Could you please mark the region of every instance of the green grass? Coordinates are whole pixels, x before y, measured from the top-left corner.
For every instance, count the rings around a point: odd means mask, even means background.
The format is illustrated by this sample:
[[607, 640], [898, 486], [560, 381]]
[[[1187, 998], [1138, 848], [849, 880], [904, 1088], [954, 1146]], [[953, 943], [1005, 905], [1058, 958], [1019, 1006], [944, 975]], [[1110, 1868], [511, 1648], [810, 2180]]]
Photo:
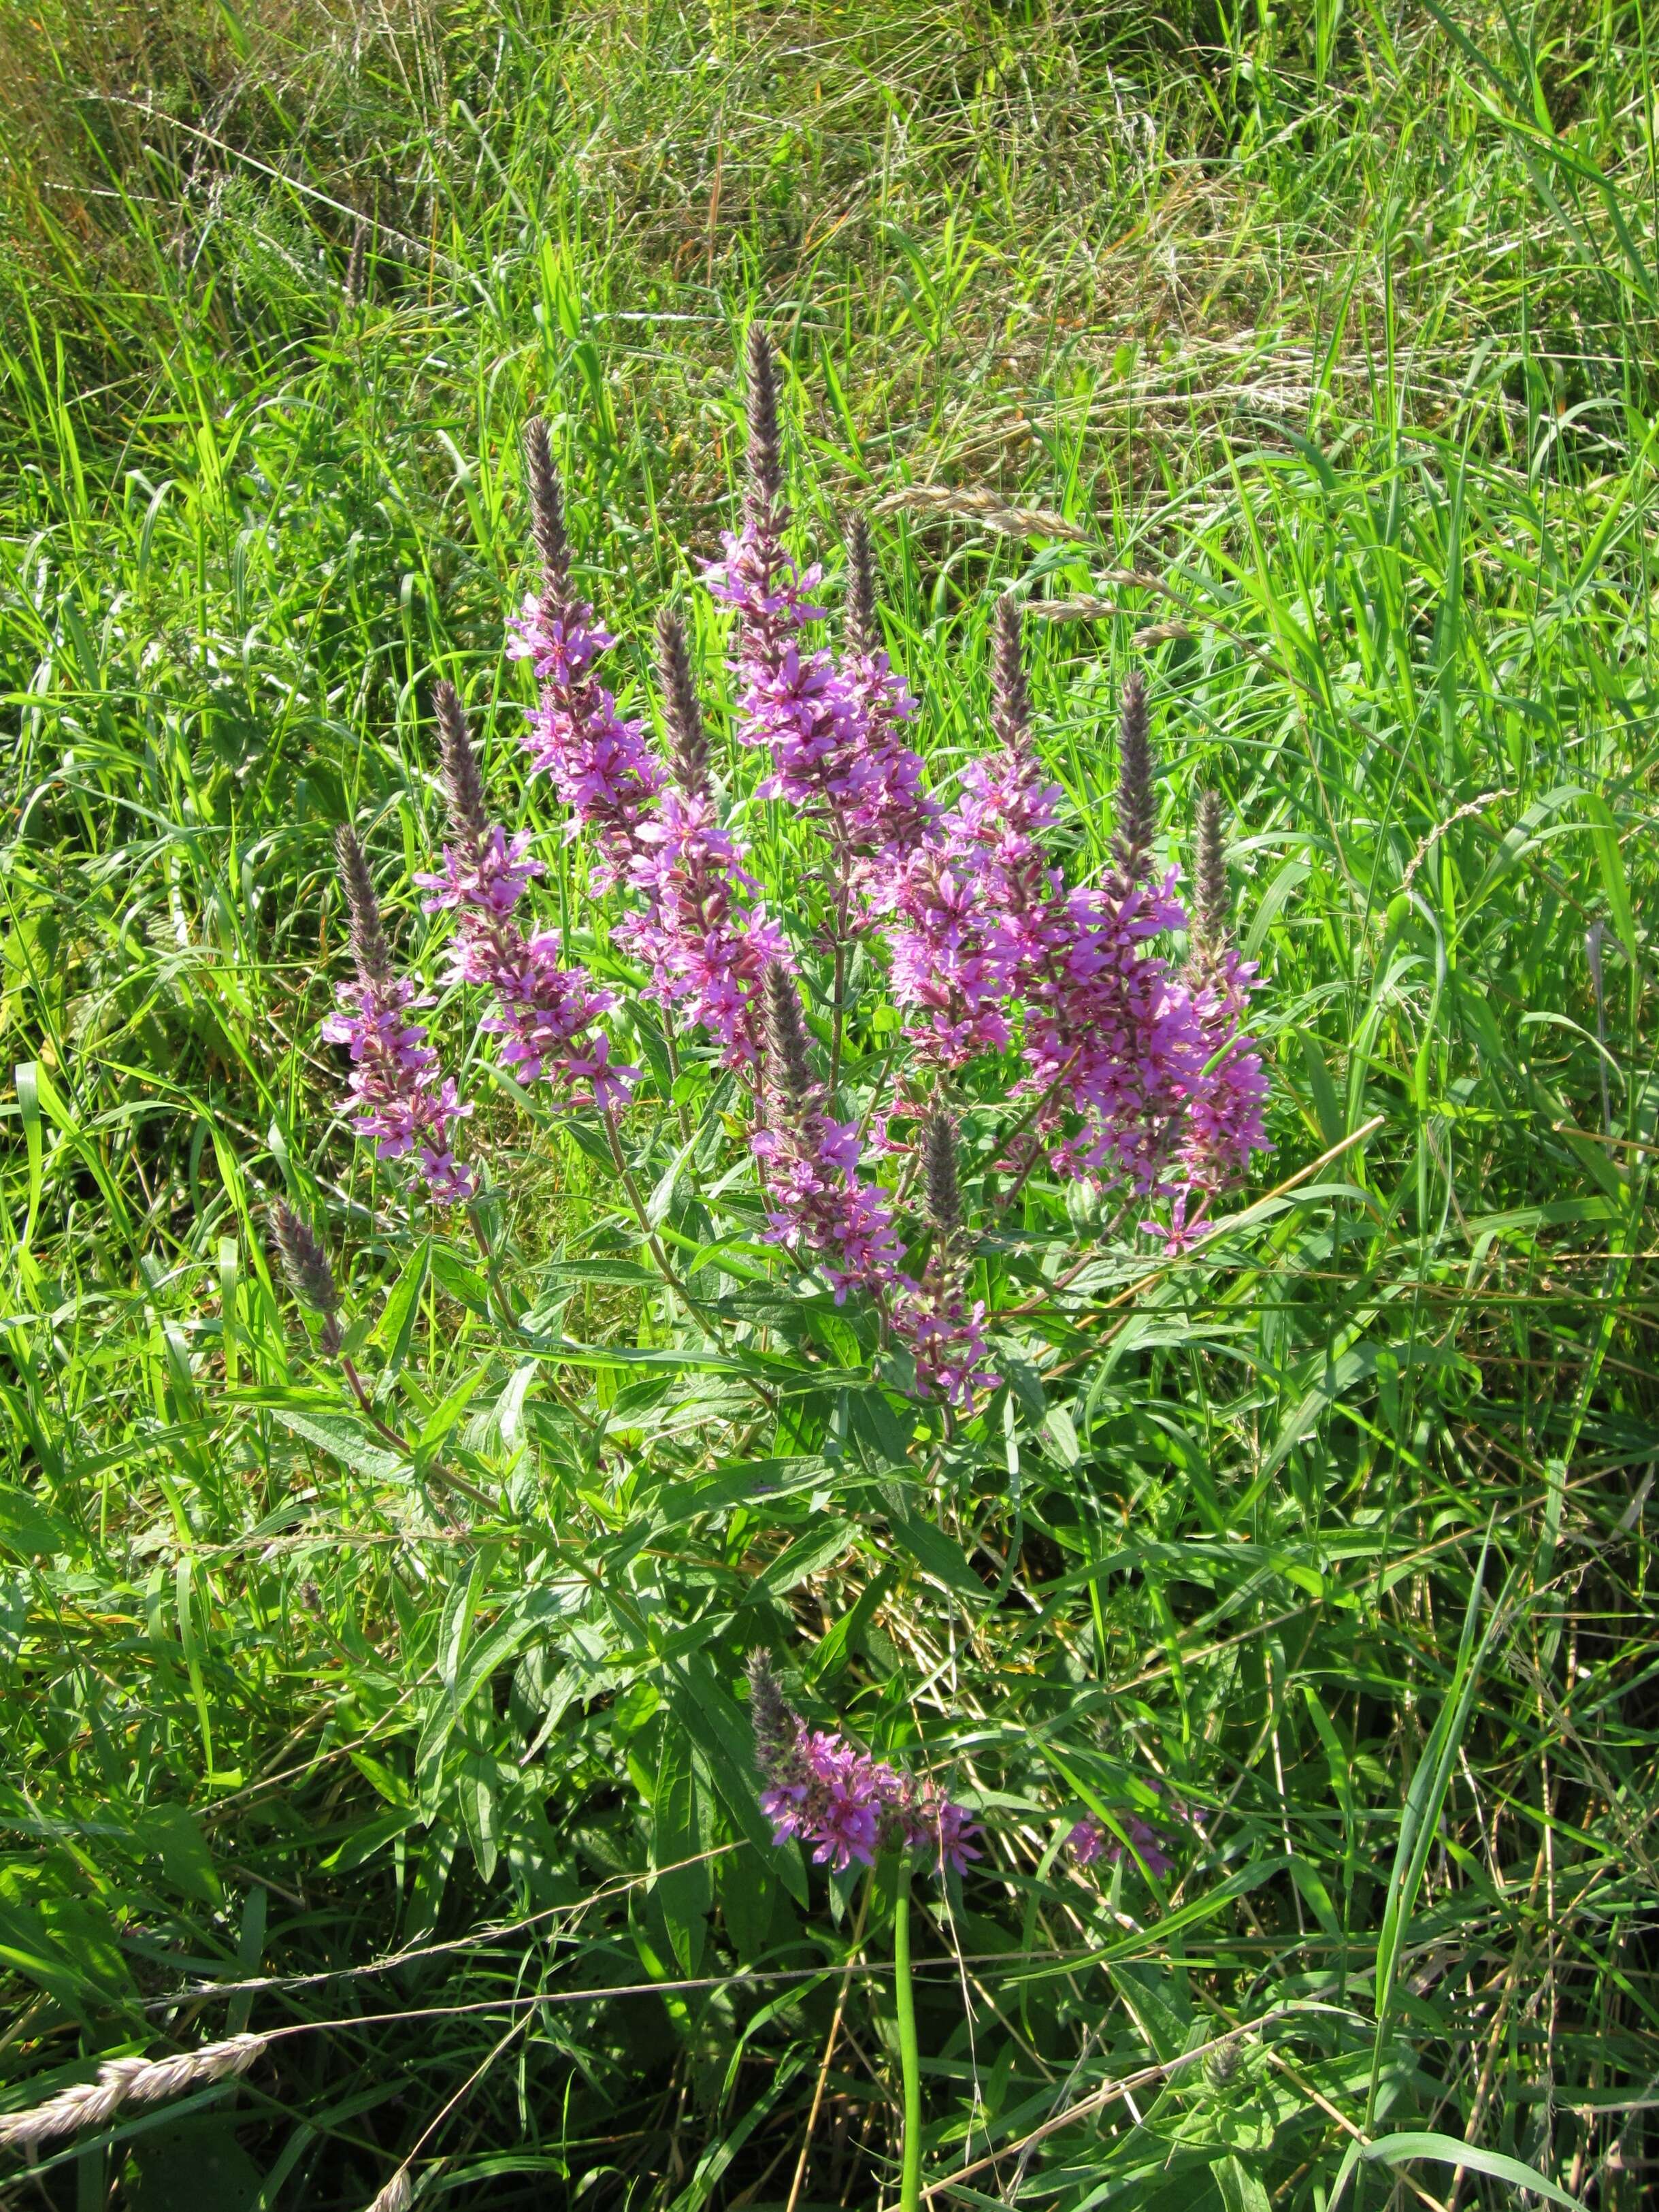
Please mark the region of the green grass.
[[[890, 1894], [805, 1909], [722, 1794], [716, 1688], [764, 1634], [789, 1650], [815, 1709], [886, 1749], [923, 1742], [1002, 1822], [989, 1871], [913, 1916], [929, 2184], [1000, 2154], [933, 2203], [1324, 2211], [1352, 2145], [1344, 2203], [1496, 2206], [1520, 2200], [1489, 2153], [1595, 2207], [1636, 2212], [1657, 2158], [1659, 1743], [1650, 1589], [1655, 702], [1648, 668], [1659, 466], [1656, 32], [1640, 7], [538, 9], [18, 15], [0, 26], [0, 686], [8, 1218], [0, 1358], [12, 1462], [0, 1494], [6, 2101], [31, 2105], [103, 2056], [252, 2027], [283, 2035], [238, 2088], [59, 2148], [17, 2203], [156, 2208], [219, 2163], [216, 2203], [366, 2207], [404, 2158], [424, 2202], [782, 2209], [845, 1980], [801, 2205], [872, 2207], [896, 2194], [899, 2051], [889, 1980]], [[892, 628], [940, 768], [985, 742], [990, 587], [1016, 581], [1032, 623], [1033, 688], [1083, 838], [1105, 836], [1112, 699], [1125, 671], [1151, 674], [1171, 832], [1224, 792], [1243, 925], [1267, 976], [1275, 1152], [1267, 1181], [1347, 1146], [1200, 1263], [1076, 1327], [1055, 1325], [1042, 1385], [952, 1464], [927, 1509], [950, 1548], [925, 1571], [892, 1532], [902, 1451], [735, 1498], [710, 1470], [818, 1449], [714, 1380], [689, 1406], [630, 1380], [628, 1355], [660, 1340], [655, 1295], [605, 1279], [621, 1244], [605, 1173], [569, 1139], [482, 1106], [498, 1166], [510, 1163], [501, 1241], [597, 1359], [526, 1375], [479, 1304], [465, 1254], [416, 1229], [335, 1119], [333, 1057], [316, 1040], [343, 948], [333, 826], [350, 817], [422, 957], [430, 934], [407, 878], [440, 830], [428, 700], [451, 673], [475, 706], [496, 789], [520, 793], [503, 623], [527, 568], [516, 437], [548, 412], [571, 492], [573, 535], [642, 684], [650, 618], [665, 592], [695, 611], [705, 672], [718, 665], [690, 562], [716, 543], [742, 449], [733, 362], [743, 327], [765, 316], [788, 362], [792, 456], [804, 526], [830, 551], [854, 501], [875, 515]], [[429, 1421], [495, 1502], [488, 1513], [423, 1498], [344, 1427], [274, 1283], [264, 1209], [284, 1191], [325, 1223], [352, 1312], [374, 1323], [384, 1404]], [[1127, 1804], [1145, 1774], [1203, 1812], [1156, 1890], [1132, 1868], [1086, 1888], [1048, 1856], [1060, 1812]], [[640, 1613], [703, 1632], [690, 1656], [575, 1613], [571, 1559]]]

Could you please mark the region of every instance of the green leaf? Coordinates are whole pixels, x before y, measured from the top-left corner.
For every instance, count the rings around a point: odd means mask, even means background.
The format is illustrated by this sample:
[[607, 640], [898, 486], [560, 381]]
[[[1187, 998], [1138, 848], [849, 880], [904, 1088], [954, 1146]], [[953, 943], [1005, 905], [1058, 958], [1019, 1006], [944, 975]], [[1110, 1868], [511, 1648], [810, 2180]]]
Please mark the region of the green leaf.
[[695, 1131], [674, 1157], [647, 1199], [645, 1210], [647, 1224], [653, 1229], [660, 1226], [672, 1208], [676, 1191], [694, 1152], [703, 1139], [703, 1130]]
[[148, 1808], [138, 1814], [133, 1826], [142, 1849], [150, 1856], [159, 1858], [167, 1880], [176, 1889], [202, 1903], [216, 1908], [222, 1900], [222, 1891], [210, 1849], [198, 1822], [183, 1804], [169, 1803]]
[[855, 1536], [853, 1525], [844, 1521], [832, 1521], [828, 1528], [810, 1532], [793, 1541], [768, 1565], [751, 1587], [750, 1597], [781, 1598], [806, 1580], [841, 1559]]
[[655, 1890], [677, 1957], [687, 1977], [697, 1975], [702, 1960], [712, 1898], [711, 1871], [707, 1856], [713, 1826], [707, 1788], [700, 1779], [691, 1743], [671, 1711], [665, 1719], [653, 1801], [653, 1866], [656, 1870]]
[[471, 1400], [486, 1379], [489, 1369], [482, 1364], [473, 1369], [441, 1402], [423, 1425], [416, 1445], [417, 1453], [423, 1457], [430, 1454], [457, 1424]]
[[1617, 821], [1606, 799], [1597, 793], [1588, 793], [1585, 801], [1608, 909], [1627, 957], [1633, 966], [1638, 964], [1639, 956], [1628, 884], [1623, 861]]
[[422, 1239], [404, 1265], [387, 1297], [381, 1316], [370, 1340], [381, 1355], [387, 1369], [394, 1371], [404, 1363], [419, 1314], [421, 1295], [428, 1276], [431, 1248], [429, 1240]]
[[932, 1523], [921, 1518], [889, 1514], [892, 1537], [920, 1564], [927, 1574], [976, 1607], [987, 1605], [992, 1595], [969, 1563], [958, 1545]]
[[477, 1316], [489, 1316], [489, 1291], [485, 1279], [440, 1245], [430, 1247], [429, 1266], [432, 1277], [444, 1291]]
[[1465, 2143], [1446, 2135], [1430, 2132], [1400, 2132], [1373, 2142], [1352, 2141], [1328, 2200], [1327, 2212], [1335, 2212], [1352, 2176], [1359, 2163], [1380, 2161], [1393, 2166], [1417, 2159], [1427, 2159], [1444, 2165], [1459, 2166], [1535, 2193], [1571, 2212], [1586, 2212], [1580, 2200], [1532, 2167], [1504, 2154]]
[[477, 1571], [464, 1589], [452, 1594], [440, 1637], [440, 1650], [446, 1691], [428, 1715], [417, 1747], [416, 1766], [423, 1773], [429, 1771], [477, 1693], [535, 1633], [552, 1622], [579, 1612], [590, 1594], [586, 1583], [564, 1583], [532, 1589], [514, 1599], [486, 1632], [470, 1641], [470, 1607], [474, 1601]]
[[50, 1558], [72, 1549], [73, 1534], [56, 1515], [39, 1503], [27, 1491], [9, 1486], [0, 1486], [0, 1545], [21, 1559]]
[[852, 1607], [834, 1622], [804, 1662], [804, 1671], [813, 1682], [821, 1683], [833, 1676], [846, 1663], [849, 1652], [896, 1580], [896, 1571], [890, 1565], [872, 1579]]
[[1225, 2212], [1272, 2212], [1271, 2201], [1260, 2179], [1234, 2154], [1218, 2159], [1210, 2168]]
[[237, 2138], [235, 2117], [228, 2112], [210, 2112], [181, 2118], [169, 2116], [135, 2141], [132, 2154], [139, 2172], [132, 2212], [176, 2212], [176, 2208], [187, 2203], [211, 2205], [216, 2212], [258, 2212], [263, 2183], [259, 2170]]
[[1366, 2124], [1375, 2115], [1390, 2019], [1395, 1972], [1409, 1932], [1412, 1917], [1489, 1642], [1504, 1610], [1502, 1600], [1492, 1607], [1485, 1637], [1476, 1643], [1476, 1628], [1482, 1607], [1482, 1590], [1490, 1539], [1482, 1547], [1474, 1576], [1454, 1670], [1428, 1742], [1418, 1762], [1402, 1813], [1395, 1858], [1385, 1899], [1375, 1967], [1375, 2029]]
[[255, 1401], [282, 1425], [313, 1444], [349, 1468], [375, 1482], [409, 1482], [410, 1470], [408, 1463], [383, 1447], [368, 1442], [359, 1427], [346, 1415], [304, 1410], [266, 1399]]

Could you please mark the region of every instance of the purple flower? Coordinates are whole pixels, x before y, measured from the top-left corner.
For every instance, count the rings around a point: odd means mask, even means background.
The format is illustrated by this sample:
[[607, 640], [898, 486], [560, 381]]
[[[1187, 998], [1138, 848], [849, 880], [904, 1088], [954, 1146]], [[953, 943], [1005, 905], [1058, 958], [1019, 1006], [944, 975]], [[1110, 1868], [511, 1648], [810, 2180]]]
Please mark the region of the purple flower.
[[775, 364], [764, 331], [752, 325], [748, 349], [750, 438], [744, 526], [725, 537], [725, 556], [704, 569], [710, 594], [736, 611], [732, 665], [738, 698], [737, 734], [743, 744], [767, 751], [772, 765], [758, 792], [808, 811], [826, 829], [847, 866], [855, 851], [895, 857], [924, 835], [933, 810], [922, 794], [921, 759], [903, 743], [900, 726], [915, 711], [915, 702], [876, 641], [868, 533], [860, 524], [852, 544], [852, 650], [842, 668], [827, 650], [808, 646], [802, 633], [824, 615], [812, 598], [822, 574], [817, 566], [800, 570], [782, 544], [787, 514], [782, 501]]
[[815, 1862], [839, 1872], [854, 1863], [872, 1866], [880, 1850], [898, 1847], [932, 1851], [937, 1872], [950, 1867], [961, 1874], [981, 1855], [971, 1843], [981, 1832], [965, 1809], [951, 1802], [930, 1778], [921, 1781], [860, 1751], [838, 1733], [811, 1730], [785, 1700], [764, 1654], [757, 1651], [750, 1661], [750, 1707], [759, 1770], [767, 1786], [760, 1792], [760, 1808], [773, 1826], [775, 1844], [796, 1838], [808, 1845]]
[[963, 1808], [947, 1798], [929, 1778], [917, 1786], [909, 1776], [902, 1777], [899, 1811], [905, 1842], [910, 1848], [932, 1850], [937, 1872], [949, 1867], [959, 1874], [966, 1874], [969, 1863], [984, 1856], [970, 1840], [984, 1832]]
[[490, 825], [479, 843], [442, 848], [443, 869], [436, 873], [416, 873], [415, 883], [434, 893], [422, 902], [425, 913], [471, 908], [501, 920], [512, 912], [530, 880], [544, 873], [544, 864], [526, 856], [531, 842], [529, 833], [520, 833], [509, 839], [501, 825]]
[[1236, 1183], [1246, 1171], [1251, 1153], [1268, 1148], [1263, 1115], [1270, 1087], [1261, 1054], [1246, 1028], [1249, 995], [1259, 987], [1258, 968], [1228, 948], [1203, 979], [1196, 1002], [1205, 1060], [1193, 1085], [1181, 1158], [1182, 1166], [1195, 1190], [1208, 1198]]
[[890, 984], [895, 1001], [920, 1017], [909, 1036], [924, 1058], [951, 1068], [984, 1054], [1005, 1050], [1012, 1036], [1006, 1008], [1011, 990], [1012, 968], [1005, 938], [972, 875], [945, 848], [931, 842], [918, 848], [884, 878], [866, 878], [866, 896], [874, 911], [888, 917], [887, 940], [891, 962]]
[[660, 783], [660, 772], [644, 740], [642, 722], [618, 715], [613, 694], [599, 680], [594, 663], [615, 641], [572, 588], [562, 495], [545, 427], [538, 419], [526, 428], [526, 441], [535, 536], [541, 557], [542, 588], [526, 598], [519, 618], [509, 626], [507, 656], [531, 661], [541, 690], [525, 740], [535, 771], [548, 774], [561, 800], [571, 811], [570, 835], [584, 824], [596, 831], [599, 848], [595, 887], [605, 889], [626, 873], [638, 823]]
[[414, 984], [392, 974], [390, 953], [364, 856], [350, 829], [342, 827], [336, 841], [345, 891], [357, 978], [337, 989], [337, 1009], [320, 1026], [324, 1039], [347, 1046], [352, 1063], [348, 1097], [359, 1111], [353, 1125], [356, 1135], [373, 1140], [380, 1158], [412, 1158], [435, 1200], [443, 1204], [463, 1203], [475, 1194], [475, 1177], [454, 1158], [451, 1132], [471, 1109], [459, 1102], [453, 1080], [441, 1075], [436, 1053], [427, 1044], [425, 1028], [405, 1018], [416, 1000]]
[[1079, 1869], [1085, 1869], [1101, 1857], [1105, 1844], [1106, 1832], [1098, 1823], [1085, 1816], [1076, 1823], [1068, 1832], [1064, 1842]]
[[951, 1283], [933, 1284], [926, 1277], [920, 1285], [906, 1285], [893, 1304], [893, 1329], [912, 1352], [921, 1391], [964, 1411], [976, 1398], [994, 1390], [1001, 1378], [992, 1365], [984, 1324], [987, 1307], [981, 1299], [969, 1304], [959, 1287]]
[[441, 736], [441, 775], [456, 842], [444, 848], [444, 870], [416, 878], [434, 893], [425, 902], [428, 911], [453, 910], [458, 924], [449, 948], [450, 978], [489, 989], [497, 1006], [482, 1026], [504, 1040], [501, 1058], [520, 1082], [558, 1084], [569, 1104], [613, 1111], [625, 1104], [638, 1070], [610, 1063], [610, 1042], [597, 1024], [617, 1004], [613, 994], [592, 988], [583, 973], [563, 965], [558, 933], [546, 930], [526, 937], [511, 913], [540, 864], [525, 857], [528, 840], [488, 821], [483, 790], [460, 700], [452, 685], [441, 683], [434, 696]]
[[532, 711], [525, 742], [534, 771], [549, 775], [561, 801], [571, 811], [570, 835], [584, 825], [597, 833], [600, 864], [595, 873], [596, 888], [607, 888], [625, 872], [640, 821], [660, 783], [660, 772], [645, 742], [642, 721], [618, 715], [613, 694], [590, 672], [589, 663], [615, 641], [592, 623], [592, 610], [578, 600], [561, 605], [532, 596], [509, 637], [508, 656], [532, 659], [541, 686], [538, 705]]
[[[1162, 1881], [1173, 1871], [1174, 1863], [1165, 1838], [1134, 1812], [1124, 1812], [1118, 1818], [1127, 1843], [1120, 1840], [1092, 1817], [1085, 1816], [1073, 1826], [1064, 1842], [1080, 1869], [1101, 1860], [1115, 1866], [1127, 1857], [1136, 1860], [1151, 1876]], [[1200, 1837], [1204, 1833], [1202, 1820], [1174, 1798], [1166, 1800], [1170, 1816], [1192, 1828]], [[1147, 1785], [1158, 1795], [1164, 1795], [1162, 1785], [1155, 1780]]]
[[1148, 763], [1134, 755], [1133, 830], [1125, 864], [1101, 887], [1068, 891], [1048, 851], [1060, 796], [1036, 756], [1021, 660], [1018, 612], [1007, 599], [999, 603], [994, 637], [994, 718], [1002, 748], [963, 770], [959, 796], [931, 842], [894, 878], [890, 889], [894, 996], [923, 1013], [921, 1048], [953, 1065], [1018, 1037], [1028, 1073], [1017, 1094], [1036, 1102], [1031, 1125], [1061, 1174], [1121, 1176], [1142, 1194], [1165, 1190], [1206, 1059], [1204, 1028], [1193, 997], [1149, 946], [1152, 938], [1185, 925], [1171, 873], [1156, 886], [1146, 878], [1143, 850], [1151, 805]]
[[840, 1304], [854, 1285], [876, 1292], [897, 1281], [902, 1252], [884, 1194], [860, 1178], [861, 1147], [856, 1124], [839, 1122], [829, 1114], [811, 1069], [809, 1042], [794, 982], [781, 964], [772, 963], [763, 978], [765, 1030], [764, 1067], [769, 1121], [751, 1139], [752, 1150], [765, 1165], [769, 1205], [767, 1239], [791, 1251], [802, 1264], [820, 1267]]
[[685, 793], [671, 788], [663, 793], [652, 816], [641, 824], [628, 880], [642, 898], [642, 909], [623, 918], [617, 933], [619, 942], [650, 969], [649, 994], [717, 1038], [728, 1066], [754, 1066], [759, 1060], [762, 1028], [761, 981], [768, 966], [788, 961], [783, 933], [752, 899], [756, 883], [742, 866], [733, 840], [714, 822], [712, 799], [706, 793]]
[[[1139, 888], [1074, 892], [1052, 913], [1047, 941], [1023, 963], [1022, 984], [1027, 1007], [1024, 1047], [1030, 1089], [1048, 1100], [1036, 1125], [1052, 1137], [1054, 1164], [1071, 1175], [1117, 1172], [1141, 1194], [1156, 1190], [1168, 1172], [1204, 1063], [1204, 1035], [1193, 1000], [1161, 958], [1147, 951], [1146, 939], [1183, 921], [1170, 878], [1156, 892]], [[1071, 1134], [1057, 1134], [1069, 1121]]]

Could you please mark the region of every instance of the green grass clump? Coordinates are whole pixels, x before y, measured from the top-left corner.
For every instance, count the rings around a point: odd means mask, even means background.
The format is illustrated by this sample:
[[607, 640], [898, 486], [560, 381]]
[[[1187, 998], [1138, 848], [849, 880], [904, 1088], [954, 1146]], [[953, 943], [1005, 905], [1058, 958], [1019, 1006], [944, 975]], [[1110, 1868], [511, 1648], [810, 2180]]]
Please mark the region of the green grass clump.
[[[994, 1859], [953, 1904], [918, 1890], [913, 1940], [933, 2202], [1323, 2211], [1517, 2202], [1513, 2166], [1585, 2205], [1634, 2212], [1650, 2191], [1658, 1807], [1649, 1591], [1658, 176], [1652, 29], [1641, 6], [55, 9], [0, 26], [0, 681], [8, 738], [0, 999], [8, 1064], [0, 1492], [5, 2102], [52, 2095], [115, 2053], [275, 2039], [239, 2081], [48, 2144], [18, 2198], [73, 2206], [365, 2207], [406, 2162], [424, 2201], [799, 2209], [891, 2201], [902, 2094], [882, 1894], [857, 1901], [756, 1845], [735, 1674], [770, 1638], [814, 1713], [983, 1792], [1000, 1826]], [[742, 453], [739, 338], [760, 313], [781, 348], [805, 534], [832, 547], [854, 502], [873, 515], [895, 641], [939, 767], [983, 742], [990, 590], [1028, 599], [1032, 678], [1051, 763], [1086, 823], [1114, 775], [1111, 707], [1132, 666], [1149, 674], [1167, 825], [1217, 787], [1235, 825], [1239, 920], [1267, 982], [1276, 1181], [1329, 1162], [1202, 1260], [1150, 1274], [1126, 1243], [1118, 1281], [952, 1465], [907, 1549], [908, 1437], [880, 1423], [838, 1456], [723, 1379], [665, 1387], [664, 1310], [623, 1253], [609, 1170], [486, 1103], [492, 1155], [510, 1164], [498, 1235], [567, 1348], [520, 1360], [504, 1351], [472, 1260], [375, 1176], [335, 1115], [335, 1057], [316, 1040], [344, 969], [330, 840], [349, 818], [391, 901], [401, 951], [431, 945], [408, 884], [441, 836], [430, 684], [448, 675], [472, 703], [495, 789], [518, 790], [522, 673], [503, 663], [501, 625], [529, 566], [517, 437], [549, 416], [582, 567], [643, 697], [651, 613], [716, 546]], [[274, 1274], [267, 1209], [288, 1195], [325, 1227], [385, 1408], [490, 1501], [412, 1483], [348, 1410]], [[1050, 1852], [1066, 1806], [1154, 1814], [1149, 1776], [1202, 1816], [1168, 1881], [1074, 1881]], [[524, 787], [523, 821], [558, 849], [545, 789]], [[627, 1638], [579, 1568], [653, 1625]]]

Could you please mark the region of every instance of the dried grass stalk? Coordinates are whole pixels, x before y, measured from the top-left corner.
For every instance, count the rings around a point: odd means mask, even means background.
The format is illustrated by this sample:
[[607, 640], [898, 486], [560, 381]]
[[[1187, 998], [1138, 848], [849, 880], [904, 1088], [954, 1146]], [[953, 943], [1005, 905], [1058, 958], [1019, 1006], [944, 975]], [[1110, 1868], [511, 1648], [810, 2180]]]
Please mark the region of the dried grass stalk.
[[243, 2074], [266, 2046], [268, 2039], [263, 2035], [244, 2034], [158, 2061], [131, 2055], [105, 2062], [93, 2083], [72, 2085], [37, 2106], [0, 2117], [0, 2149], [33, 2153], [53, 2137], [106, 2126], [124, 2106], [163, 2101], [194, 2087]]

